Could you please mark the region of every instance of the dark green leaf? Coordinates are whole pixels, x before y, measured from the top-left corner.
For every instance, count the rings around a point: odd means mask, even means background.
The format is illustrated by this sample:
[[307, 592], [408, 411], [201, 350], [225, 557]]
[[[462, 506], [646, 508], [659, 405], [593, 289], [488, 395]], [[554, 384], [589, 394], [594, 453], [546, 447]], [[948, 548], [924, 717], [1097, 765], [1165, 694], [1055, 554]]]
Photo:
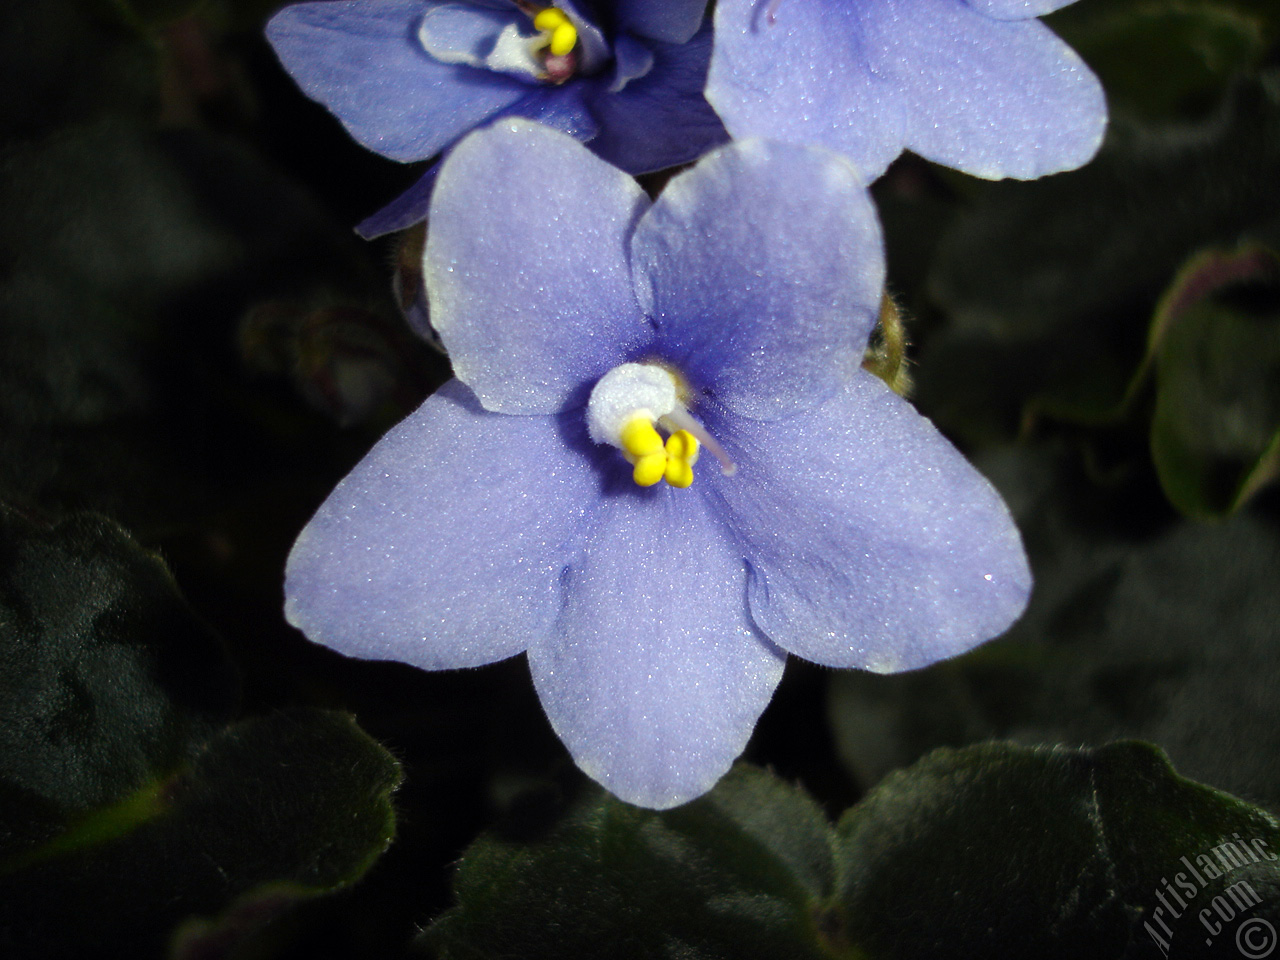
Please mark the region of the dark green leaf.
[[127, 829], [149, 802], [133, 795], [193, 756], [205, 739], [230, 716], [236, 697], [236, 681], [220, 642], [182, 601], [163, 562], [140, 547], [114, 523], [85, 515], [45, 527], [0, 507], [0, 809], [14, 836], [7, 837], [0, 854], [10, 855], [57, 824], [115, 804], [124, 804], [82, 828], [95, 836]]
[[[395, 820], [389, 797], [400, 779], [397, 763], [346, 715], [297, 709], [238, 724], [215, 736], [190, 766], [161, 784], [151, 815], [126, 835], [68, 851], [53, 845], [36, 853], [0, 877], [0, 929], [8, 933], [6, 957], [91, 950], [97, 943], [153, 952], [167, 941], [175, 925], [189, 916], [220, 910], [229, 900], [266, 886], [251, 898], [266, 921], [294, 898], [312, 896], [347, 884], [360, 877], [392, 840]], [[185, 948], [228, 928], [231, 920], [186, 927], [183, 936]], [[49, 910], [54, 902], [68, 905], [66, 914]]]
[[[1249, 909], [1231, 912], [1252, 917], [1280, 919], [1280, 873], [1273, 858], [1280, 852], [1280, 828], [1273, 817], [1232, 797], [1177, 776], [1160, 752], [1146, 744], [1123, 742], [1092, 750], [1028, 748], [996, 743], [933, 753], [909, 769], [888, 776], [867, 798], [845, 814], [838, 827], [841, 884], [830, 919], [846, 955], [881, 960], [1012, 957], [1072, 960], [1083, 957], [1231, 957], [1236, 927], [1220, 932], [1216, 949], [1193, 913], [1239, 882], [1236, 893], [1249, 898]], [[1171, 929], [1155, 928], [1166, 944], [1161, 948], [1146, 927], [1184, 868], [1180, 858], [1212, 857], [1229, 841], [1232, 867], [1182, 889], [1193, 909], [1158, 914]]]
[[640, 810], [603, 795], [577, 811], [549, 837], [529, 844], [488, 835], [474, 844], [460, 866], [455, 888], [460, 904], [431, 927], [426, 940], [444, 958], [637, 958], [802, 958], [823, 956], [814, 938], [812, 910], [834, 887], [830, 829], [820, 811], [805, 795], [758, 770], [739, 765], [706, 797], [665, 814]]

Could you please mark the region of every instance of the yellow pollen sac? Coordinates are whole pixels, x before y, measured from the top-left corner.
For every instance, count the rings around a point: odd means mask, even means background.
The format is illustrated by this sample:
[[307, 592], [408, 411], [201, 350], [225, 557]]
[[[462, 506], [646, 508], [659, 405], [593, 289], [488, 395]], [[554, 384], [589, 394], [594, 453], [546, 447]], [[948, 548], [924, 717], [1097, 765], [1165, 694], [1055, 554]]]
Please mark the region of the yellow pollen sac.
[[543, 8], [534, 18], [533, 23], [535, 29], [541, 32], [550, 34], [547, 49], [552, 56], [563, 56], [571, 52], [577, 42], [577, 33], [576, 28], [563, 11], [554, 7]]
[[672, 486], [683, 488], [690, 486], [694, 479], [692, 466], [697, 461], [700, 447], [698, 440], [687, 430], [677, 430], [664, 442], [651, 420], [644, 416], [638, 416], [626, 423], [620, 432], [619, 441], [625, 456], [633, 465], [633, 480], [638, 486], [650, 487], [664, 479]]
[[682, 429], [672, 434], [668, 439], [665, 446], [668, 457], [684, 461], [691, 465], [696, 462], [699, 454], [699, 442], [689, 431]]
[[694, 477], [692, 468], [688, 461], [669, 458], [665, 464], [664, 477], [669, 485], [679, 488], [686, 488], [692, 484]]
[[668, 473], [669, 465], [665, 452], [660, 449], [658, 452], [637, 458], [634, 464], [633, 479], [636, 484], [643, 487], [648, 487], [656, 484]]
[[661, 452], [663, 448], [663, 441], [651, 421], [642, 417], [638, 417], [625, 424], [620, 435], [621, 447], [634, 458], [642, 458]]
[[692, 468], [698, 457], [699, 447], [697, 439], [687, 430], [678, 430], [668, 438], [665, 447], [667, 457], [664, 474], [667, 483], [678, 488], [685, 488], [691, 485], [694, 478]]

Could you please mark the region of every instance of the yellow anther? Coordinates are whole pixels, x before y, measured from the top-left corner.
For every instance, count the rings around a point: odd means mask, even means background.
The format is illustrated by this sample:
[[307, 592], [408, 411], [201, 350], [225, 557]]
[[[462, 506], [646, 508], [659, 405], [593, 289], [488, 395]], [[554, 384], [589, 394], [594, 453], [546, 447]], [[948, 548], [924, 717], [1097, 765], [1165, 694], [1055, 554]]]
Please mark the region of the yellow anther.
[[651, 421], [642, 417], [638, 417], [625, 424], [620, 435], [622, 447], [627, 453], [636, 458], [643, 458], [660, 452], [664, 449], [662, 439]]
[[694, 477], [692, 468], [689, 461], [673, 457], [669, 457], [666, 461], [664, 473], [664, 477], [669, 485], [679, 488], [686, 488], [692, 484]]
[[542, 31], [552, 31], [559, 26], [570, 22], [564, 11], [554, 7], [547, 7], [539, 11], [535, 16], [533, 22], [535, 29]]
[[697, 461], [699, 450], [699, 442], [689, 431], [681, 429], [673, 433], [668, 439], [665, 446], [668, 457], [686, 462], [690, 466]]
[[634, 464], [633, 479], [636, 484], [643, 487], [653, 486], [663, 479], [668, 467], [668, 459], [664, 451], [659, 450], [659, 452], [639, 457]]
[[541, 32], [551, 33], [547, 48], [550, 54], [556, 56], [563, 56], [571, 52], [577, 42], [577, 33], [576, 28], [563, 11], [554, 7], [543, 8], [534, 18], [533, 23], [535, 29]]

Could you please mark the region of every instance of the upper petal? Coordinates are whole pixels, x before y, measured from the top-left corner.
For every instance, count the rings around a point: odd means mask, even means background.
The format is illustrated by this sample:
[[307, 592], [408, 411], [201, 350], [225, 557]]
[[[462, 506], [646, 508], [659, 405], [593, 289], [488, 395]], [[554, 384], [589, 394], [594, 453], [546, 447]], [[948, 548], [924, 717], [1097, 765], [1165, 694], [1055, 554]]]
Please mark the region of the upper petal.
[[722, 497], [730, 523], [741, 537], [752, 574], [748, 595], [754, 620], [781, 648], [818, 663], [888, 672], [917, 668], [964, 651], [1003, 632], [1024, 610], [1032, 582], [1020, 538], [1004, 503], [990, 485], [933, 426], [871, 374], [862, 371], [826, 404], [787, 421], [711, 423], [739, 464], [736, 476], [727, 479], [708, 471], [703, 480]]
[[437, 61], [426, 52], [417, 35], [425, 7], [421, 0], [334, 0], [286, 6], [269, 21], [265, 32], [282, 63], [305, 93], [331, 110], [359, 143], [391, 159], [408, 162], [429, 158], [465, 132], [525, 95], [529, 84], [504, 75]]
[[469, 667], [513, 656], [548, 635], [560, 606], [560, 573], [568, 553], [564, 543], [577, 541], [583, 511], [598, 497], [599, 480], [587, 458], [564, 443], [565, 426], [558, 418], [510, 416], [485, 412], [465, 386], [452, 380], [382, 439], [337, 487], [297, 538], [286, 568], [286, 616], [311, 639], [356, 658], [400, 660], [426, 669]]
[[724, 529], [694, 490], [630, 488], [602, 502], [582, 555], [569, 566], [564, 579], [564, 609], [554, 635], [529, 647], [529, 662], [538, 693], [552, 725], [583, 770], [624, 801], [647, 807], [668, 808], [692, 799], [710, 789], [742, 751], [782, 672], [785, 657], [750, 623], [745, 600], [746, 573], [740, 551], [726, 540]]
[[855, 171], [837, 154], [780, 143], [738, 141], [703, 159], [697, 166], [673, 179], [638, 225], [632, 245], [637, 295], [658, 326], [661, 355], [681, 369], [694, 387], [709, 391], [738, 414], [759, 418], [785, 417], [823, 400], [858, 366], [879, 308], [884, 278], [882, 239], [875, 210]]
[[851, 160], [868, 183], [880, 174], [902, 150], [906, 119], [896, 87], [873, 75], [866, 58], [861, 22], [865, 7], [878, 5], [878, 0], [718, 0], [715, 13], [715, 39], [705, 95], [735, 138], [760, 137], [796, 143], [818, 144], [840, 152]]
[[655, 40], [678, 44], [685, 42], [696, 33], [704, 18], [708, 0], [615, 0], [615, 18], [619, 31]]
[[873, 69], [900, 87], [907, 118], [905, 146], [926, 158], [986, 178], [1010, 177], [1028, 179], [1080, 166], [1095, 155], [1106, 127], [1106, 102], [1097, 79], [1076, 53], [1037, 20], [996, 20], [957, 0], [880, 0], [866, 15], [866, 45]]
[[570, 137], [525, 120], [504, 119], [460, 142], [442, 166], [432, 200], [424, 267], [431, 319], [450, 353], [456, 375], [474, 390], [486, 409], [511, 413], [552, 413], [584, 401], [594, 380], [629, 356], [651, 333], [632, 292], [626, 245], [637, 219], [649, 202], [633, 179], [598, 159]]

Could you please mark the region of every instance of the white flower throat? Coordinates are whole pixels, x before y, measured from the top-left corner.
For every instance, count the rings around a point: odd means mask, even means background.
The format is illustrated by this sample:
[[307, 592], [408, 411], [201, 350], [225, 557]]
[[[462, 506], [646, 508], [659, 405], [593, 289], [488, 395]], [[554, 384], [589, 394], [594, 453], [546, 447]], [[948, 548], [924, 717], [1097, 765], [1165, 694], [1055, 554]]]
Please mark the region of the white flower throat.
[[[652, 486], [663, 480], [672, 486], [683, 488], [694, 482], [693, 467], [703, 446], [720, 462], [722, 473], [728, 477], [736, 471], [736, 466], [716, 440], [685, 409], [690, 393], [677, 374], [657, 363], [626, 363], [613, 368], [598, 380], [587, 404], [587, 424], [592, 441], [617, 447], [633, 466], [633, 480], [640, 486]], [[665, 442], [658, 429], [667, 432]]]

